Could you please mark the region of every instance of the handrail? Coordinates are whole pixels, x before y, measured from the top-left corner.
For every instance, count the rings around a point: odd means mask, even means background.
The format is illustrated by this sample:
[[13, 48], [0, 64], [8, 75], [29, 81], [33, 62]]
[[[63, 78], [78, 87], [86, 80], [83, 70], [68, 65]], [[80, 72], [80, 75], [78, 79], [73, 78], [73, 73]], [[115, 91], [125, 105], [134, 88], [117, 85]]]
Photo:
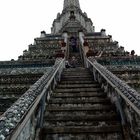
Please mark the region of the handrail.
[[133, 89], [129, 86], [123, 81], [116, 76], [104, 67], [101, 65], [95, 60], [92, 61], [92, 60], [87, 59], [88, 64], [92, 65], [95, 70], [99, 72], [98, 73], [108, 82], [106, 83], [109, 83], [111, 87], [113, 87], [118, 94], [123, 98], [125, 102], [129, 104], [134, 111], [140, 116], [140, 96], [138, 92]]
[[85, 64], [85, 58], [84, 54], [83, 47], [80, 41], [79, 43], [79, 49], [81, 60], [82, 60], [82, 64], [86, 65]]
[[[34, 85], [30, 87], [30, 89], [23, 94], [5, 113], [0, 117], [0, 139], [2, 140], [9, 139], [10, 136], [10, 140], [15, 140], [18, 136], [31, 116], [33, 113], [35, 109], [41, 100], [44, 94], [47, 92], [48, 88], [54, 79], [55, 78], [56, 78], [60, 79], [60, 76], [63, 69], [65, 60], [63, 59], [58, 59], [53, 67], [42, 76]], [[18, 131], [14, 132], [15, 128]], [[59, 77], [56, 77], [57, 76]]]
[[79, 49], [81, 58], [83, 61], [84, 66], [86, 67], [86, 58], [84, 50], [84, 47], [81, 41], [79, 41]]
[[69, 41], [67, 41], [66, 46], [66, 50], [65, 55], [66, 61], [69, 57], [69, 47], [70, 49], [69, 45]]

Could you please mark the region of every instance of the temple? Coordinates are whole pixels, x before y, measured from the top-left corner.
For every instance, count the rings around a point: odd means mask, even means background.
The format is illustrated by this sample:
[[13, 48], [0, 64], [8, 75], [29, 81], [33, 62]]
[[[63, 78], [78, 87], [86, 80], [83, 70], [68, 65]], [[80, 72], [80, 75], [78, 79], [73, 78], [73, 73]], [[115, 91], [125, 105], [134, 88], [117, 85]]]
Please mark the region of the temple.
[[19, 56], [17, 60], [4, 61], [0, 61], [0, 140], [83, 140], [136, 140], [140, 139], [140, 56], [136, 55], [134, 49], [130, 52], [126, 51], [118, 42], [113, 40], [112, 35], [108, 35], [105, 29], [101, 29], [98, 33], [95, 30], [94, 24], [87, 14], [81, 10], [79, 0], [64, 0], [64, 3], [62, 12], [57, 14], [56, 20], [54, 19], [51, 29], [51, 33], [47, 34], [45, 31], [41, 31], [40, 37], [34, 38], [34, 43], [29, 45], [28, 50], [24, 50], [22, 55]]

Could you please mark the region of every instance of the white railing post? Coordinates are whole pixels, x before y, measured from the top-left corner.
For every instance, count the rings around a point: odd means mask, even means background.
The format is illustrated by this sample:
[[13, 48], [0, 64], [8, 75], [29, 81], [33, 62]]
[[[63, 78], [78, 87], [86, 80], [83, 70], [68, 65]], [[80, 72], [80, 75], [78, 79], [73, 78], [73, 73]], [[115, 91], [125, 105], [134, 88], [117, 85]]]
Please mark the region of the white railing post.
[[86, 59], [87, 59], [84, 46], [83, 47], [84, 41], [84, 36], [85, 36], [83, 32], [79, 32], [79, 37], [81, 49], [83, 57], [84, 65], [86, 67], [87, 67], [87, 63]]

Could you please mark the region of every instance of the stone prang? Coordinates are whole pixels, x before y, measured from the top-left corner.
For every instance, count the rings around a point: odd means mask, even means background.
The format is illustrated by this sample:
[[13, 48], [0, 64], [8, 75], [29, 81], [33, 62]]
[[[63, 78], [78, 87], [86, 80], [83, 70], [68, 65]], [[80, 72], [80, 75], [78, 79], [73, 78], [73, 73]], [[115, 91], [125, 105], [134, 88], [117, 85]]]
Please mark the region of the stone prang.
[[130, 52], [126, 51], [124, 47], [119, 45], [118, 41], [114, 41], [111, 35], [107, 35], [106, 30], [102, 29], [96, 32], [93, 23], [86, 13], [81, 10], [79, 0], [64, 0], [62, 12], [57, 14], [56, 19], [54, 19], [51, 29], [51, 34], [41, 30], [40, 36], [35, 38], [33, 44], [29, 45], [27, 50], [24, 50], [17, 60], [4, 61], [0, 61], [0, 140], [52, 140], [128, 140], [136, 140], [140, 139], [140, 56], [136, 55], [134, 49]]

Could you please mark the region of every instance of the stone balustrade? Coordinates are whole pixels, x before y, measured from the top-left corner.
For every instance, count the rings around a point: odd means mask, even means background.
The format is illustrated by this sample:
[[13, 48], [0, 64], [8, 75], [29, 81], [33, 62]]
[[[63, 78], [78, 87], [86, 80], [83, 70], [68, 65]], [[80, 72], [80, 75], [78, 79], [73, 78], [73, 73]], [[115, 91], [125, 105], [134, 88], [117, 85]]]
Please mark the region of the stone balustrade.
[[126, 127], [125, 126], [125, 125], [129, 126], [130, 130], [131, 130], [131, 134], [134, 139], [140, 139], [140, 94], [132, 88], [125, 83], [125, 82], [121, 80], [116, 76], [108, 70], [103, 66], [97, 62], [94, 58], [89, 58], [91, 59], [87, 59], [87, 65], [92, 71], [93, 72], [94, 80], [99, 82], [100, 83], [102, 88], [108, 95], [111, 99], [114, 104], [115, 104], [119, 114], [120, 114], [122, 123], [122, 126]]
[[[20, 139], [20, 137], [23, 137], [22, 133], [24, 133], [24, 137], [26, 137], [27, 138], [22, 138], [22, 140], [31, 137], [33, 137], [34, 133], [33, 135], [32, 131], [30, 135], [27, 131], [34, 130], [34, 132], [37, 126], [37, 122], [41, 120], [43, 116], [42, 117], [43, 110], [45, 106], [44, 104], [42, 105], [43, 102], [46, 98], [49, 99], [51, 93], [52, 87], [56, 87], [55, 86], [60, 79], [60, 76], [62, 71], [64, 67], [64, 59], [58, 59], [57, 61], [56, 59], [55, 65], [44, 74], [34, 85], [30, 87], [31, 88], [24, 93], [7, 111], [0, 117], [0, 140], [4, 140], [9, 139], [11, 140]], [[38, 113], [36, 115], [36, 112], [39, 107]], [[34, 116], [34, 120], [33, 118]], [[26, 130], [25, 128], [26, 126]]]

